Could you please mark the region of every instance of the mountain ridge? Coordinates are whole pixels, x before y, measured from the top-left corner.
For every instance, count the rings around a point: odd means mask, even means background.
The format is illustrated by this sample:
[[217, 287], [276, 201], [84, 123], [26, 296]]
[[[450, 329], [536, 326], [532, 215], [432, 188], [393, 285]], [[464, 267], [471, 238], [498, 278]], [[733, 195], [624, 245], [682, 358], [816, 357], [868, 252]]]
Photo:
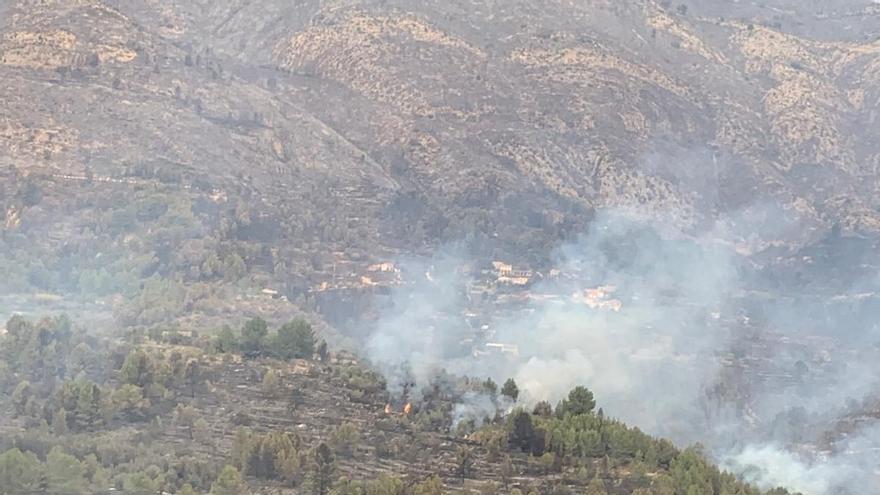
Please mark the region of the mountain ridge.
[[[0, 142], [6, 151], [0, 161], [15, 170], [3, 196], [7, 232], [40, 236], [48, 259], [71, 257], [53, 231], [78, 231], [89, 257], [100, 253], [88, 244], [108, 235], [117, 247], [136, 227], [128, 223], [106, 233], [101, 225], [125, 206], [106, 199], [133, 193], [149, 203], [150, 187], [177, 192], [195, 214], [183, 214], [192, 229], [144, 248], [162, 273], [181, 273], [183, 266], [168, 259], [168, 242], [204, 246], [190, 257], [204, 267], [219, 250], [232, 252], [262, 284], [316, 286], [332, 265], [323, 253], [346, 252], [351, 260], [364, 264], [463, 240], [480, 258], [503, 257], [542, 266], [555, 246], [586, 231], [596, 211], [610, 209], [645, 216], [694, 237], [713, 236], [748, 256], [784, 246], [788, 256], [822, 241], [831, 230], [874, 238], [880, 227], [877, 172], [880, 150], [865, 131], [875, 121], [880, 44], [870, 40], [872, 7], [840, 6], [838, 12], [864, 12], [854, 25], [863, 36], [833, 40], [795, 36], [778, 21], [733, 16], [736, 7], [717, 5], [717, 17], [693, 15], [686, 4], [631, 2], [550, 3], [538, 10], [529, 2], [423, 5], [400, 2], [277, 2], [191, 3], [174, 1], [60, 1], [8, 3], [0, 27], [0, 70], [3, 74]], [[791, 24], [801, 29], [826, 22], [806, 16]], [[85, 221], [61, 213], [82, 210]]]

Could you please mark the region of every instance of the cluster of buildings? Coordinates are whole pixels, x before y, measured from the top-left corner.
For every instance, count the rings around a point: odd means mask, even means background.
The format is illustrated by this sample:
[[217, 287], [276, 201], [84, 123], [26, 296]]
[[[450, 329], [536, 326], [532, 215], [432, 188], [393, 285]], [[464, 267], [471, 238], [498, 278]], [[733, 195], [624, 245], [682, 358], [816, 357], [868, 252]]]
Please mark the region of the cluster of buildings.
[[379, 285], [397, 285], [402, 283], [401, 270], [394, 265], [396, 264], [389, 262], [381, 262], [367, 267], [367, 273], [362, 275], [360, 279], [363, 286], [367, 287]]
[[323, 281], [319, 284], [310, 288], [308, 292], [312, 293], [336, 290], [393, 287], [404, 283], [401, 269], [392, 262], [386, 261], [369, 265], [365, 270], [356, 266], [351, 262], [343, 259], [339, 259], [333, 262], [329, 280]]
[[[470, 348], [475, 355], [495, 355], [518, 356], [521, 351], [515, 345], [499, 341], [494, 332], [493, 321], [529, 315], [543, 304], [577, 304], [596, 311], [620, 312], [623, 306], [621, 298], [616, 296], [617, 287], [610, 285], [588, 288], [577, 288], [578, 276], [555, 269], [542, 273], [529, 267], [523, 267], [499, 260], [494, 260], [482, 266], [464, 265], [454, 268], [461, 273], [463, 305], [461, 314], [436, 315], [439, 319], [449, 320], [444, 324], [463, 325], [468, 335], [461, 343], [462, 348]], [[309, 289], [308, 294], [318, 297], [320, 310], [331, 322], [345, 312], [344, 322], [350, 323], [381, 314], [381, 306], [388, 303], [389, 289], [417, 282], [424, 277], [430, 281], [438, 273], [411, 273], [388, 261], [361, 266], [339, 257], [327, 279]], [[378, 293], [384, 297], [375, 298]]]
[[582, 291], [578, 291], [572, 294], [571, 298], [573, 302], [585, 305], [592, 309], [605, 309], [618, 312], [622, 309], [622, 301], [612, 296], [617, 289], [616, 286], [610, 285], [593, 288], [589, 288]]
[[533, 280], [534, 274], [532, 270], [526, 269], [515, 269], [513, 265], [505, 263], [501, 261], [493, 261], [492, 265], [494, 269], [495, 282], [501, 284], [506, 284], [520, 286], [528, 286]]

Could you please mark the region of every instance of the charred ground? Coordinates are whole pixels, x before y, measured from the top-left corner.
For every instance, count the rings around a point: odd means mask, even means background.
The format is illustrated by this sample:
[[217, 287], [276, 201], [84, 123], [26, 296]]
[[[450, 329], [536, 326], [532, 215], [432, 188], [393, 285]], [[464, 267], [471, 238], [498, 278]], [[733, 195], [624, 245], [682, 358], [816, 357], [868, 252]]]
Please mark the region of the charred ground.
[[[339, 251], [346, 262], [369, 262], [454, 241], [487, 258], [498, 255], [540, 266], [558, 242], [584, 231], [597, 208], [631, 209], [661, 219], [693, 235], [717, 228], [751, 254], [783, 244], [789, 252], [815, 242], [837, 225], [843, 234], [873, 236], [878, 227], [876, 200], [878, 148], [868, 132], [875, 120], [877, 47], [872, 37], [874, 4], [825, 5], [820, 13], [787, 7], [719, 6], [642, 2], [534, 5], [524, 2], [431, 6], [389, 2], [103, 2], [8, 2], [0, 26], [3, 166], [6, 238], [24, 235], [60, 280], [42, 280], [33, 260], [7, 261], [12, 286], [71, 291], [79, 288], [83, 273], [103, 267], [95, 258], [138, 251], [144, 259], [128, 261], [138, 283], [155, 272], [215, 283], [216, 268], [187, 273], [181, 265], [239, 264], [254, 282], [301, 289], [327, 278]], [[178, 222], [176, 235], [135, 247], [125, 243], [146, 222]], [[179, 203], [184, 219], [173, 219], [133, 198], [162, 203], [170, 196]], [[843, 39], [823, 37], [842, 21], [853, 27]]]

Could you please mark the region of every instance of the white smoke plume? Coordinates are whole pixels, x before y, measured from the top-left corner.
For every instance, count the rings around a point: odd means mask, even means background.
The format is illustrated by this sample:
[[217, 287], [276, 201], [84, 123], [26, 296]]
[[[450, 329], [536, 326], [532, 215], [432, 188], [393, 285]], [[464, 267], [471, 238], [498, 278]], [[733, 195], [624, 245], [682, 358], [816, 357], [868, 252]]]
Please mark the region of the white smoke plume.
[[[588, 232], [559, 249], [556, 257], [559, 276], [548, 276], [528, 290], [533, 299], [493, 313], [487, 334], [476, 340], [464, 317], [474, 306], [466, 291], [478, 264], [448, 249], [421, 263], [409, 263], [412, 283], [396, 291], [366, 345], [367, 356], [385, 372], [393, 393], [416, 390], [441, 368], [453, 374], [493, 378], [498, 384], [513, 376], [521, 390], [521, 402], [558, 401], [575, 385], [589, 386], [606, 413], [683, 445], [700, 441], [718, 461], [763, 487], [782, 485], [812, 495], [826, 495], [842, 488], [854, 490], [854, 480], [877, 480], [870, 465], [875, 451], [841, 447], [824, 458], [815, 451], [804, 456], [792, 453], [795, 442], [814, 446], [819, 432], [806, 429], [833, 425], [847, 399], [862, 400], [878, 390], [876, 359], [828, 348], [830, 364], [802, 364], [805, 383], [790, 386], [750, 385], [743, 397], [725, 396], [718, 377], [736, 375], [722, 363], [756, 352], [743, 344], [749, 336], [771, 331], [778, 342], [798, 342], [821, 325], [800, 326], [798, 318], [809, 321], [813, 303], [791, 302], [783, 286], [780, 300], [768, 298], [759, 312], [745, 307], [745, 294], [767, 281], [746, 280], [744, 272], [749, 260], [737, 252], [743, 243], [730, 232], [745, 228], [735, 215], [718, 222], [709, 235], [695, 238], [627, 216], [608, 212], [598, 215]], [[770, 376], [790, 376], [801, 350], [768, 350], [761, 363], [751, 364]], [[835, 327], [843, 322], [830, 317], [821, 324], [837, 343], [872, 342], [876, 335], [864, 335]], [[586, 288], [605, 287], [604, 300], [617, 299], [622, 307], [590, 307], [582, 297]], [[482, 345], [481, 338], [515, 347], [519, 354], [470, 354]], [[778, 210], [751, 205], [741, 218], [755, 220], [765, 209], [768, 225], [793, 224], [779, 219]], [[488, 415], [473, 397], [456, 410], [456, 417]], [[800, 411], [809, 422], [781, 421], [794, 410]], [[846, 445], [854, 445], [870, 436], [858, 433]], [[869, 274], [869, 282], [859, 284], [861, 290], [874, 285], [876, 274]], [[767, 437], [770, 430], [782, 439]], [[751, 321], [756, 313], [763, 321]]]
[[392, 294], [389, 307], [385, 311], [376, 331], [369, 336], [364, 350], [366, 354], [382, 371], [388, 383], [389, 391], [398, 396], [408, 393], [415, 393], [442, 369], [457, 370], [461, 360], [469, 356], [458, 343], [467, 333], [460, 319], [455, 318], [463, 304], [462, 294], [463, 280], [459, 267], [460, 258], [454, 249], [428, 260], [409, 260], [401, 263], [405, 271], [412, 275], [409, 283]]
[[814, 459], [805, 458], [779, 445], [769, 444], [758, 444], [748, 445], [736, 454], [731, 454], [722, 459], [722, 466], [729, 470], [739, 473], [748, 481], [763, 486], [783, 486], [807, 495], [820, 495], [833, 493], [858, 494], [871, 492], [877, 485], [878, 470], [880, 465], [880, 427], [875, 426], [857, 434], [840, 446], [840, 450], [831, 455], [827, 454]]
[[746, 481], [762, 486], [782, 486], [807, 495], [828, 493], [833, 485], [833, 480], [848, 479], [846, 469], [842, 470], [839, 466], [828, 463], [820, 463], [813, 465], [808, 461], [785, 449], [771, 444], [747, 445], [739, 454], [724, 459], [722, 464], [726, 469], [740, 474]]

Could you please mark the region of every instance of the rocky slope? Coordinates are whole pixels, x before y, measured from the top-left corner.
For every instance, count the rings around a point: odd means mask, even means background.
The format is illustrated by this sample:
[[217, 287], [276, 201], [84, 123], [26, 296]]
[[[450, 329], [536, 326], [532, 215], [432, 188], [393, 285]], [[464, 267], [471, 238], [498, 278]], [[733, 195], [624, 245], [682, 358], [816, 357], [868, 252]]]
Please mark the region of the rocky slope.
[[[690, 5], [648, 1], [454, 1], [427, 4], [405, 1], [230, 0], [222, 2], [170, 0], [14, 0], [0, 5], [0, 165], [4, 165], [5, 232], [23, 234], [60, 260], [70, 240], [83, 236], [78, 267], [100, 251], [90, 246], [103, 240], [126, 254], [125, 237], [137, 231], [128, 224], [121, 232], [107, 232], [101, 221], [135, 197], [149, 197], [155, 190], [182, 200], [192, 212], [191, 230], [144, 248], [161, 272], [181, 271], [186, 264], [204, 265], [212, 252], [236, 252], [250, 271], [306, 286], [310, 273], [330, 269], [329, 252], [344, 251], [346, 258], [365, 259], [462, 240], [483, 255], [502, 253], [538, 263], [558, 240], [582, 232], [596, 209], [625, 209], [668, 222], [692, 236], [710, 232], [752, 254], [781, 243], [793, 250], [822, 238], [836, 224], [844, 235], [872, 236], [879, 231], [880, 144], [872, 138], [880, 95], [880, 42], [876, 41], [877, 6], [869, 2], [824, 2], [815, 8], [781, 0], [758, 5], [717, 2]], [[174, 261], [167, 248], [196, 245], [192, 259]]]

